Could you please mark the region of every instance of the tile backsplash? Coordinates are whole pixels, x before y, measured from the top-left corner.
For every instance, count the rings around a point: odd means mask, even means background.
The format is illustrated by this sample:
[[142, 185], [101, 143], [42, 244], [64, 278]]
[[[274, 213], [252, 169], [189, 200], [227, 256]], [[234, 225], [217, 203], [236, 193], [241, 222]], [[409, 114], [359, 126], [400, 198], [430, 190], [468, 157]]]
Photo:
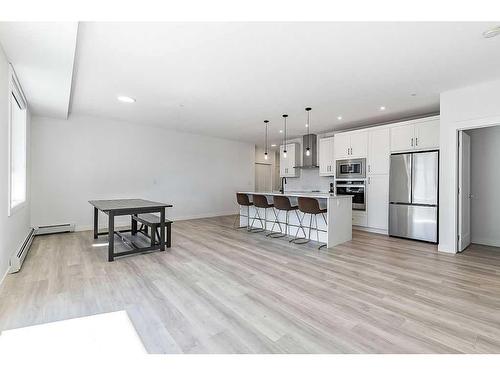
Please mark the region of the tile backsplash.
[[285, 191], [307, 191], [314, 190], [325, 191], [325, 192], [329, 191], [330, 183], [334, 183], [334, 177], [325, 177], [319, 176], [319, 171], [318, 167], [313, 169], [302, 169], [300, 172], [300, 177], [294, 178], [287, 178], [287, 183], [285, 186]]

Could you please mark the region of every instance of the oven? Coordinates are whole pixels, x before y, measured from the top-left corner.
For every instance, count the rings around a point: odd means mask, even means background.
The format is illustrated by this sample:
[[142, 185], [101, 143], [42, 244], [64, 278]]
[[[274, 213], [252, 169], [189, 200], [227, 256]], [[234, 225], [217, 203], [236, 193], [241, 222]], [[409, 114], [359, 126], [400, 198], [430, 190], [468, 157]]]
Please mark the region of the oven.
[[366, 162], [366, 158], [360, 158], [362, 159], [357, 159], [337, 160], [336, 165], [336, 178], [342, 179], [346, 179], [365, 178], [366, 174], [365, 166]]
[[336, 180], [336, 195], [352, 195], [352, 210], [366, 211], [366, 197], [365, 180]]

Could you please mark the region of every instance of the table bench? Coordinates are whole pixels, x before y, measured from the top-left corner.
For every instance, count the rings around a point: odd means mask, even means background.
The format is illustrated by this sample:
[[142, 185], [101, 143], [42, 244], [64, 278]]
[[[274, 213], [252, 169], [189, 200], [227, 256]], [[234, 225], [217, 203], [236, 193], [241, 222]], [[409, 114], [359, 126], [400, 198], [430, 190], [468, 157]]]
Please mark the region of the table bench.
[[[151, 242], [151, 246], [155, 246], [156, 244], [160, 242], [161, 236], [159, 231], [161, 224], [160, 217], [154, 214], [149, 213], [147, 214], [138, 214], [132, 215], [132, 221], [131, 225], [132, 229], [131, 233], [133, 235], [139, 232], [150, 238]], [[165, 218], [164, 222], [166, 230], [166, 247], [169, 248], [171, 247], [171, 227], [172, 221]], [[141, 227], [137, 230], [137, 222], [141, 223]], [[151, 236], [148, 232], [148, 227], [152, 228], [151, 229]]]

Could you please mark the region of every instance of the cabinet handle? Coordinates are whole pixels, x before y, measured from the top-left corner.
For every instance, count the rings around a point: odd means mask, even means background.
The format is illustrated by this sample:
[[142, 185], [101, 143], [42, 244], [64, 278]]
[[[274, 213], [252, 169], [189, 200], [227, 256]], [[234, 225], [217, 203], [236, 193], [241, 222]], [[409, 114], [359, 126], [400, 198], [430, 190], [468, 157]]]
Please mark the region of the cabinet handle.
[[371, 184], [371, 177], [368, 177], [368, 184]]
[[416, 137], [415, 140], [415, 146], [418, 146], [418, 137]]
[[372, 166], [368, 165], [368, 172], [371, 172], [371, 167]]
[[411, 147], [413, 147], [413, 136], [411, 139]]

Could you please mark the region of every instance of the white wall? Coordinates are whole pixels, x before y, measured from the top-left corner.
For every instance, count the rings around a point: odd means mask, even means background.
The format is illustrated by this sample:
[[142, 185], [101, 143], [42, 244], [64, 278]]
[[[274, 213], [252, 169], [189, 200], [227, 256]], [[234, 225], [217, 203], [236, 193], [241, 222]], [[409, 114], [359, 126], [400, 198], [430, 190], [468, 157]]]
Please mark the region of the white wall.
[[[96, 199], [129, 198], [144, 198], [173, 204], [175, 208], [167, 209], [167, 217], [178, 219], [213, 216], [236, 213], [238, 209], [235, 200], [235, 192], [239, 190], [252, 190], [254, 186], [254, 145], [246, 143], [166, 130], [152, 127], [93, 117], [72, 116], [67, 120], [32, 117], [32, 221], [34, 225], [65, 223], [75, 223], [80, 230], [91, 228], [93, 211], [87, 200]], [[100, 226], [108, 226], [103, 215], [100, 220]], [[129, 218], [123, 218], [116, 223], [128, 223]]]
[[441, 115], [440, 132], [440, 180], [439, 245], [439, 251], [455, 253], [457, 245], [457, 214], [458, 210], [457, 195], [458, 186], [457, 181], [457, 154], [458, 130], [500, 124], [500, 80], [441, 93], [440, 101], [440, 111]]
[[500, 246], [500, 232], [499, 228], [500, 218], [500, 147], [500, 126], [476, 129], [469, 132], [471, 139], [471, 192], [473, 196], [471, 200], [471, 230], [472, 242], [492, 246]]
[[[30, 160], [28, 151], [27, 165], [28, 169], [28, 180], [27, 203], [8, 218], [8, 153], [9, 147], [8, 143], [9, 111], [9, 86], [10, 82], [8, 61], [3, 51], [0, 46], [0, 284], [3, 279], [8, 269], [9, 260], [12, 254], [19, 249], [29, 232], [30, 228], [30, 213], [29, 174]], [[28, 124], [27, 129], [28, 141], [30, 134], [30, 117], [28, 112]]]

